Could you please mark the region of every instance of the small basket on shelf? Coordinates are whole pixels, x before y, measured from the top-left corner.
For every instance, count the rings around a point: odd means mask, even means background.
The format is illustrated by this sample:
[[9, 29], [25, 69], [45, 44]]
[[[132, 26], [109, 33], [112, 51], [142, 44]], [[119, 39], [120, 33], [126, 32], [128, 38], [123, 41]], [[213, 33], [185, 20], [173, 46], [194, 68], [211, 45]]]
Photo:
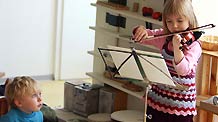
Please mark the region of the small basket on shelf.
[[202, 47], [204, 50], [213, 51], [218, 51], [218, 36], [206, 35], [208, 36], [204, 36], [200, 38], [200, 39], [202, 43]]

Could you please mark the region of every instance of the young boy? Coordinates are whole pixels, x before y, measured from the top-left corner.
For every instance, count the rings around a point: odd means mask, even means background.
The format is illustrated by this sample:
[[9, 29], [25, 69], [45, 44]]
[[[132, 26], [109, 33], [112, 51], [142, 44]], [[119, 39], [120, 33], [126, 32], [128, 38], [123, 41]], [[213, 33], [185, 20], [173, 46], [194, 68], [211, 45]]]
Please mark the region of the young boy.
[[26, 76], [21, 76], [23, 77], [16, 77], [11, 81], [7, 84], [5, 94], [7, 100], [9, 105], [10, 105], [10, 109], [8, 113], [0, 117], [0, 122], [43, 122], [43, 115], [40, 109], [42, 106], [41, 91], [40, 91], [36, 81], [31, 78]]

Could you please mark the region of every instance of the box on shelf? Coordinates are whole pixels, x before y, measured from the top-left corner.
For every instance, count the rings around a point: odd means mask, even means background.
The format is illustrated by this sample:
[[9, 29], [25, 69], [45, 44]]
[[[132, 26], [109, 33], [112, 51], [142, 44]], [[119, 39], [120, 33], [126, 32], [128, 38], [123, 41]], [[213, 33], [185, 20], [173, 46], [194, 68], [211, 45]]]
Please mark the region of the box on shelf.
[[69, 111], [73, 111], [74, 107], [73, 109], [73, 100], [75, 99], [74, 96], [75, 86], [82, 85], [80, 84], [86, 83], [85, 81], [77, 80], [74, 80], [70, 81], [66, 81], [64, 84], [64, 109], [65, 109]]
[[101, 86], [96, 84], [92, 84], [82, 81], [72, 81], [70, 82], [66, 82], [64, 88], [65, 86], [64, 99], [64, 108], [69, 111], [71, 111], [82, 116], [86, 116], [86, 117], [91, 114], [99, 112], [98, 111], [98, 105], [99, 93], [99, 89]]
[[74, 98], [76, 98], [73, 101], [73, 105], [74, 107], [73, 112], [83, 116], [87, 116], [86, 117], [91, 114], [99, 112], [98, 111], [98, 104], [99, 94], [99, 90], [100, 86], [98, 85], [89, 85], [81, 84], [83, 85], [75, 86]]

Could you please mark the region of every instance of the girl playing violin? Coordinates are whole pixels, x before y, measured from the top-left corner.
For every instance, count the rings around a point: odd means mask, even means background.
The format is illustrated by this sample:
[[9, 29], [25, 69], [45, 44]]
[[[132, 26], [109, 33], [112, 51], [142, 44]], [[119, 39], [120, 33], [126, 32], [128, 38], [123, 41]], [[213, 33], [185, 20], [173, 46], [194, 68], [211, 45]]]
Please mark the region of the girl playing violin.
[[149, 91], [148, 96], [148, 103], [147, 114], [152, 115], [152, 119], [147, 119], [147, 122], [193, 122], [193, 116], [197, 114], [196, 109], [196, 88], [195, 77], [197, 64], [202, 52], [201, 46], [198, 40], [193, 41], [188, 47], [181, 50], [181, 41], [184, 41], [184, 39], [181, 35], [177, 34], [169, 37], [159, 38], [152, 40], [145, 40], [149, 36], [163, 34], [171, 33], [185, 30], [195, 28], [197, 27], [197, 21], [192, 5], [191, 0], [167, 0], [165, 4], [162, 16], [163, 20], [163, 28], [161, 29], [150, 30], [145, 28], [144, 26], [140, 26], [136, 27], [133, 31], [133, 39], [137, 42], [143, 44], [147, 44], [152, 45], [158, 48], [163, 56], [167, 65], [171, 75], [174, 81], [180, 84], [188, 87], [188, 90], [181, 90], [172, 88], [162, 85], [152, 85], [151, 91]]

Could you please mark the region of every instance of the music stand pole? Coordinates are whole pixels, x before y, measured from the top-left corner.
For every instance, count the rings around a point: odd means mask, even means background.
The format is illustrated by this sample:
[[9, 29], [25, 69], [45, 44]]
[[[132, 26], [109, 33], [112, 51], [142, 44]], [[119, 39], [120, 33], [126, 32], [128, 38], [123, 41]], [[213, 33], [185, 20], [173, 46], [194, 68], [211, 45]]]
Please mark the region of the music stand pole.
[[142, 67], [142, 64], [141, 64], [138, 56], [135, 50], [135, 48], [131, 47], [132, 52], [132, 56], [133, 55], [137, 65], [140, 70], [140, 72], [144, 80], [144, 81], [146, 84], [144, 96], [144, 122], [146, 122], [146, 118], [148, 117], [148, 119], [151, 119], [151, 115], [147, 115], [147, 98], [148, 92], [150, 88], [150, 85], [147, 79], [144, 71]]
[[148, 84], [145, 88], [144, 101], [144, 121], [142, 122], [146, 122], [147, 117], [148, 119], [152, 119], [152, 115], [147, 115], [147, 100], [148, 92], [150, 89], [150, 85]]

